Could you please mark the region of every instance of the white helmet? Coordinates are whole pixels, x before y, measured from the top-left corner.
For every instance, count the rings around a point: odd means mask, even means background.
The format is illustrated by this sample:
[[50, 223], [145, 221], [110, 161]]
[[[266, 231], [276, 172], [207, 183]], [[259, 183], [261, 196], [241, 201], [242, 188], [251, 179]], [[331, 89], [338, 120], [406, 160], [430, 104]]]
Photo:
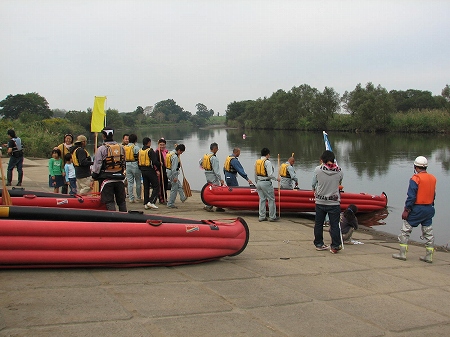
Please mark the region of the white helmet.
[[428, 166], [428, 162], [426, 158], [423, 156], [419, 156], [415, 159], [414, 164], [414, 166], [426, 168]]

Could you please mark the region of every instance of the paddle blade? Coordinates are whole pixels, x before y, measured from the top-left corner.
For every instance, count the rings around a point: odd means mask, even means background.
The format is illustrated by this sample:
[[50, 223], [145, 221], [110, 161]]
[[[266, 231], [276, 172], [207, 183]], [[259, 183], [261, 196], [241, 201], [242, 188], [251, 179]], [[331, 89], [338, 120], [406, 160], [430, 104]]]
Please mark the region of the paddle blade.
[[5, 185], [2, 190], [2, 205], [12, 205], [12, 201], [8, 190]]
[[2, 180], [2, 205], [12, 205], [12, 201], [8, 190], [6, 184], [3, 169], [1, 155], [0, 157], [0, 168]]
[[183, 179], [183, 190], [185, 194], [186, 197], [191, 197], [192, 195], [191, 189], [189, 184], [187, 180], [185, 179]]

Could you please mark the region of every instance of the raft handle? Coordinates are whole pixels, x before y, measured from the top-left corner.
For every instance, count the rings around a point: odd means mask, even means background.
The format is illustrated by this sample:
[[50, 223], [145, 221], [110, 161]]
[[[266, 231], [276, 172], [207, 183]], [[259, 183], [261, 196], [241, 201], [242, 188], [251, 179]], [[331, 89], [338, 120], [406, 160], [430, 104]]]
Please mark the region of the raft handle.
[[146, 223], [152, 226], [160, 226], [162, 224], [162, 220], [154, 220], [150, 219], [146, 221]]

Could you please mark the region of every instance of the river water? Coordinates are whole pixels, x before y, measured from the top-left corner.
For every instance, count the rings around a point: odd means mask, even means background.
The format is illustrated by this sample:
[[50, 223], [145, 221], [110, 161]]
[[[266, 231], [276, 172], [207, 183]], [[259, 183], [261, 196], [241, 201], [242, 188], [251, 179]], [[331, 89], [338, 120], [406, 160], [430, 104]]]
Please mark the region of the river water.
[[[413, 173], [413, 160], [420, 155], [427, 157], [429, 164], [428, 171], [436, 176], [438, 182], [436, 196], [436, 213], [433, 224], [437, 245], [446, 245], [450, 239], [450, 227], [447, 223], [450, 212], [447, 203], [450, 196], [448, 181], [450, 170], [450, 135], [409, 134], [360, 134], [332, 132], [328, 135], [336, 158], [344, 173], [343, 190], [356, 193], [363, 192], [374, 194], [386, 193], [388, 197], [388, 211], [358, 216], [360, 223], [373, 227], [374, 229], [397, 235], [401, 226], [401, 214], [403, 210], [409, 180]], [[250, 179], [254, 179], [253, 169], [255, 160], [259, 158], [261, 149], [265, 147], [270, 148], [273, 165], [277, 167], [278, 153], [283, 163], [293, 152], [296, 159], [295, 168], [301, 189], [310, 189], [313, 171], [318, 164], [320, 155], [325, 150], [322, 132], [312, 132], [269, 130], [206, 129], [194, 130], [172, 128], [148, 130], [148, 133], [138, 133], [140, 142], [143, 136], [151, 137], [155, 149], [157, 139], [165, 136], [169, 150], [173, 148], [174, 144], [184, 143], [187, 151], [181, 156], [185, 175], [190, 184], [192, 190], [200, 190], [205, 183], [205, 177], [198, 164], [199, 159], [208, 152], [210, 143], [215, 142], [219, 144], [218, 158], [222, 167], [225, 158], [236, 146], [241, 148], [240, 160]], [[413, 230], [412, 240], [420, 241], [420, 227]], [[246, 181], [239, 177], [239, 185], [247, 185]]]

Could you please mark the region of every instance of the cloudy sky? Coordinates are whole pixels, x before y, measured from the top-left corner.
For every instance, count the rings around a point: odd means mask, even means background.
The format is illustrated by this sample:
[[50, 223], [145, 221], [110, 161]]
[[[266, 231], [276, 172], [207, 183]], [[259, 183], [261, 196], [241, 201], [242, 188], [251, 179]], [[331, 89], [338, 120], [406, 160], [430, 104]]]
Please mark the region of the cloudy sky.
[[358, 83], [372, 82], [389, 90], [420, 89], [439, 95], [446, 84], [450, 84], [450, 0], [424, 0], [335, 0], [167, 0], [163, 1], [141, 0], [0, 0], [0, 100], [11, 94], [38, 93], [47, 99], [51, 109], [84, 110], [93, 105], [94, 96], [108, 96], [107, 106], [123, 112], [133, 111], [138, 106], [144, 107], [166, 99], [173, 99], [186, 110], [196, 113], [195, 104], [201, 103], [223, 115], [229, 102], [269, 96], [278, 89], [289, 90], [294, 86], [307, 84], [322, 91], [326, 85], [341, 94], [353, 90]]

